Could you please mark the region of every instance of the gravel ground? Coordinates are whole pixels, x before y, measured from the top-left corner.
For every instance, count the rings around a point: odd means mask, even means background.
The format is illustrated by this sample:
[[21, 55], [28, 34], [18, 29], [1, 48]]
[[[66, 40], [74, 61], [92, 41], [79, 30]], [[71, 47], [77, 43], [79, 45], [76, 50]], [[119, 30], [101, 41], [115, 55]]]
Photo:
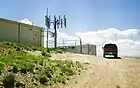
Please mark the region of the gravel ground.
[[100, 57], [89, 55], [83, 55], [77, 54], [68, 53], [64, 54], [52, 54], [52, 59], [66, 59], [79, 61], [82, 63], [89, 63], [87, 66], [86, 64], [87, 70], [84, 71], [79, 75], [73, 77], [73, 81], [72, 79], [67, 85], [59, 85], [52, 87], [55, 88], [140, 88], [140, 60], [138, 59], [131, 59], [127, 58], [117, 59], [106, 59], [102, 57]]

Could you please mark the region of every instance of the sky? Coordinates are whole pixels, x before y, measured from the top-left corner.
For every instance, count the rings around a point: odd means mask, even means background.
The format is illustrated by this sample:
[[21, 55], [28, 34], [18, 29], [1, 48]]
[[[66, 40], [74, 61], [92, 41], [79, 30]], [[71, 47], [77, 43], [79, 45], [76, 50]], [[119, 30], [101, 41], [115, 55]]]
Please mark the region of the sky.
[[140, 0], [1, 0], [0, 5], [0, 10], [1, 12], [0, 17], [2, 17], [14, 20], [21, 20], [25, 18], [27, 18], [32, 21], [37, 25], [45, 27], [44, 18], [45, 13], [46, 15], [47, 9], [48, 7], [49, 9], [49, 15], [51, 15], [53, 21], [53, 16], [56, 15], [56, 16], [61, 15], [61, 16], [66, 15], [67, 19], [67, 29], [64, 28], [62, 29], [61, 30], [70, 34], [71, 35], [76, 32], [79, 31], [97, 30], [100, 29], [115, 28], [119, 29], [124, 30], [124, 29], [133, 28], [137, 29], [140, 28], [140, 19], [139, 21], [140, 15], [140, 9], [139, 11], [140, 5]]
[[[0, 18], [5, 18], [18, 21], [20, 20], [24, 20], [25, 18], [34, 23], [34, 24], [45, 28], [44, 18], [45, 14], [46, 16], [47, 8], [49, 8], [49, 15], [51, 15], [51, 19], [53, 22], [53, 16], [56, 15], [56, 16], [61, 15], [61, 16], [66, 15], [67, 19], [67, 28], [63, 28], [58, 30], [58, 38], [65, 39], [71, 39], [78, 38], [75, 36], [80, 36], [85, 43], [89, 42], [93, 44], [96, 44], [98, 47], [97, 51], [101, 54], [101, 50], [100, 47], [105, 43], [109, 42], [113, 42], [117, 44], [120, 48], [121, 55], [140, 55], [140, 49], [138, 49], [138, 45], [140, 45], [139, 31], [140, 27], [140, 19], [139, 21], [140, 15], [140, 0], [1, 0], [0, 5]], [[131, 46], [129, 45], [134, 45], [130, 48], [131, 47], [127, 48], [124, 46]], [[129, 53], [125, 53], [128, 52], [129, 51]], [[133, 42], [134, 44], [131, 43]]]

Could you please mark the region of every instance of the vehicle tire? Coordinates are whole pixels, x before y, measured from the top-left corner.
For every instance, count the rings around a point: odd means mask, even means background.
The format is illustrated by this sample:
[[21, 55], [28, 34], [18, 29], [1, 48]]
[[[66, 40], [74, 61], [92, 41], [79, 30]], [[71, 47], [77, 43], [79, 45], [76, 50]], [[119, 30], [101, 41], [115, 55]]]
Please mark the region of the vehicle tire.
[[116, 58], [119, 56], [116, 54], [113, 56]]
[[103, 54], [104, 59], [105, 58], [105, 54]]

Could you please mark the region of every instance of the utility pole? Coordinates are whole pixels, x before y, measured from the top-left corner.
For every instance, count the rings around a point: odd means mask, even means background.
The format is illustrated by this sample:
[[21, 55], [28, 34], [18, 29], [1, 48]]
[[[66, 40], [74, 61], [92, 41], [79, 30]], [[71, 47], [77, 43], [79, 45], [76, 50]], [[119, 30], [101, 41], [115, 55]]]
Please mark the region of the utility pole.
[[47, 15], [45, 17], [45, 24], [47, 27], [47, 37], [46, 46], [48, 49], [48, 40], [49, 42], [48, 35], [49, 30], [48, 32], [49, 28], [49, 24], [48, 11], [48, 7], [47, 9]]
[[60, 14], [58, 20], [55, 15], [54, 18], [54, 35], [55, 33], [54, 42], [54, 47], [57, 48], [57, 30], [61, 24], [61, 28], [63, 28], [63, 23], [65, 28], [66, 28], [66, 19], [65, 14], [63, 19], [60, 18]]
[[54, 16], [54, 36], [55, 34], [54, 41], [54, 47], [57, 48], [57, 35], [56, 24], [57, 26], [56, 16]]

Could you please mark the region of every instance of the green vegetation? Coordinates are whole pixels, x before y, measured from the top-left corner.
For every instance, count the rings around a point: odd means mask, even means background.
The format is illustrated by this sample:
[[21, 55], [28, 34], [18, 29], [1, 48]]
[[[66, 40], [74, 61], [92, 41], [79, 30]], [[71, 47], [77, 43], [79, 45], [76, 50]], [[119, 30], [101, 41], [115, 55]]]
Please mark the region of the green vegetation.
[[116, 88], [122, 88], [118, 85], [116, 85]]
[[[10, 85], [19, 87], [20, 85], [21, 87], [23, 86], [27, 88], [40, 88], [40, 86], [49, 86], [54, 84], [61, 83], [66, 84], [66, 83], [70, 78], [70, 76], [74, 75], [79, 74], [80, 70], [81, 70], [82, 66], [79, 62], [74, 62], [67, 60], [53, 60], [48, 58], [51, 57], [50, 53], [64, 53], [64, 51], [60, 49], [59, 50], [55, 49], [50, 49], [52, 48], [47, 49], [43, 47], [39, 47], [31, 45], [27, 45], [15, 43], [7, 42], [0, 42], [0, 79], [2, 79], [1, 82], [3, 82], [3, 86], [7, 87], [6, 86]], [[39, 56], [32, 55], [26, 52], [26, 51], [35, 52], [33, 51], [41, 51], [43, 55]], [[12, 82], [11, 83], [11, 84], [8, 83]]]

